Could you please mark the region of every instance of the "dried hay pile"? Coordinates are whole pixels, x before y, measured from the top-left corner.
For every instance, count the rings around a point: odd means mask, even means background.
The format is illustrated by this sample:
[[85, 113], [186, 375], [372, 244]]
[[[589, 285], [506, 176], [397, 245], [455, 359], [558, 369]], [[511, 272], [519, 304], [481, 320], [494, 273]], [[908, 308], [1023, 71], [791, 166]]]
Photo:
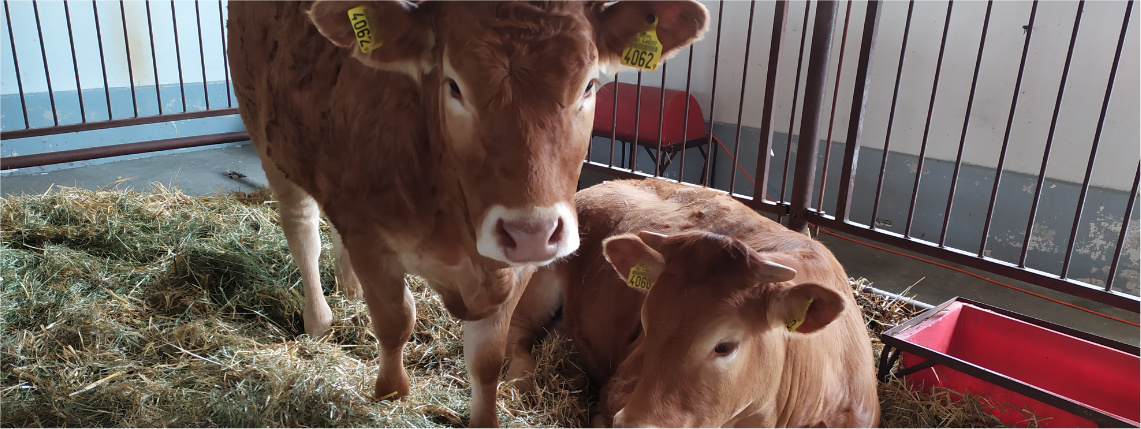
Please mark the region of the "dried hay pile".
[[[0, 344], [0, 423], [4, 426], [182, 426], [275, 427], [322, 426], [464, 426], [470, 413], [468, 378], [462, 360], [462, 324], [447, 315], [435, 294], [415, 277], [407, 278], [416, 297], [417, 325], [404, 353], [412, 384], [412, 395], [404, 400], [377, 402], [372, 396], [377, 354], [364, 303], [331, 293], [335, 334], [321, 341], [303, 335], [299, 276], [292, 264], [269, 192], [193, 197], [159, 186], [151, 193], [62, 188], [48, 194], [0, 200], [0, 314], [4, 323]], [[567, 339], [553, 334], [537, 347], [539, 393], [522, 395], [508, 384], [501, 384], [499, 418], [504, 426], [584, 426], [591, 395], [572, 380], [581, 374], [568, 357], [573, 351]], [[974, 408], [973, 401], [952, 401], [945, 392], [914, 392], [898, 381], [881, 386], [884, 426], [992, 426], [999, 422]], [[900, 305], [857, 292], [868, 314], [876, 313], [874, 326], [891, 326], [911, 316]], [[320, 264], [326, 290], [336, 290], [328, 248]]]

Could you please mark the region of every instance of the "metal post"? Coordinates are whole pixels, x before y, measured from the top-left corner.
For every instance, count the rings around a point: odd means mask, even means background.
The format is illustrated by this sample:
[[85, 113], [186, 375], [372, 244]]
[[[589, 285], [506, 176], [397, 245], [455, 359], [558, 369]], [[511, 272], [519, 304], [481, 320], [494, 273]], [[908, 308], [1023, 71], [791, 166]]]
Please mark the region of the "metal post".
[[813, 36], [807, 74], [802, 118], [798, 142], [797, 161], [790, 210], [789, 228], [796, 231], [807, 232], [807, 213], [814, 182], [818, 141], [818, 127], [826, 89], [827, 69], [835, 21], [836, 2], [818, 2], [813, 32]]

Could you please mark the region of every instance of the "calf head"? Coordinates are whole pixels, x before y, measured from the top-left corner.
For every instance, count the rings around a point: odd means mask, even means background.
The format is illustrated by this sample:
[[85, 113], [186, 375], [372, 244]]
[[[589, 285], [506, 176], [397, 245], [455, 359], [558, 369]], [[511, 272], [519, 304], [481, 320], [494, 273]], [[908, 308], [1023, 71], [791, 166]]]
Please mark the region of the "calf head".
[[632, 277], [644, 276], [650, 287], [642, 308], [641, 371], [624, 407], [614, 417], [615, 426], [704, 427], [723, 426], [763, 410], [783, 388], [780, 384], [785, 367], [786, 347], [790, 337], [813, 333], [832, 322], [845, 306], [840, 294], [815, 283], [793, 284], [796, 270], [771, 261], [779, 255], [760, 255], [738, 240], [706, 232], [692, 231], [666, 237], [649, 233], [611, 237], [604, 242], [604, 255], [628, 284], [643, 281]]
[[[697, 39], [706, 30], [707, 10], [695, 1], [665, 2], [542, 2], [453, 2], [413, 4], [405, 2], [318, 2], [309, 13], [319, 30], [335, 44], [350, 48], [354, 57], [375, 68], [406, 73], [421, 84], [425, 103], [436, 117], [429, 119], [430, 131], [443, 147], [444, 168], [453, 169], [462, 191], [470, 229], [475, 231], [476, 248], [483, 256], [513, 265], [544, 264], [575, 251], [579, 243], [573, 200], [582, 163], [588, 150], [600, 67], [615, 62], [637, 34], [654, 26], [666, 57]], [[369, 52], [363, 52], [347, 14], [360, 4], [371, 23]]]

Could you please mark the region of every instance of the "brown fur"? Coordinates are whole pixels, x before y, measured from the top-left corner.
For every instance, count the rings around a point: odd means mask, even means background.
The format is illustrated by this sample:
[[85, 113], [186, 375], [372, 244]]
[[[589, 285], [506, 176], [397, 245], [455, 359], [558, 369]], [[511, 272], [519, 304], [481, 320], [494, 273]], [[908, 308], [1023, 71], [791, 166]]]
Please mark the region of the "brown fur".
[[[506, 3], [456, 2], [413, 4], [397, 1], [317, 2], [234, 2], [230, 4], [229, 52], [239, 109], [279, 203], [285, 232], [305, 286], [305, 331], [320, 336], [328, 329], [331, 316], [321, 292], [315, 263], [320, 246], [316, 228], [319, 210], [326, 214], [346, 249], [340, 271], [359, 277], [360, 289], [348, 287], [367, 301], [382, 351], [377, 397], [407, 395], [408, 380], [401, 363], [401, 349], [411, 332], [414, 308], [402, 279], [409, 272], [425, 277], [454, 316], [470, 321], [467, 335], [480, 339], [464, 346], [475, 383], [472, 425], [495, 425], [495, 384], [503, 352], [508, 318], [535, 266], [508, 263], [482, 255], [477, 248], [477, 230], [492, 206], [527, 209], [571, 201], [587, 148], [593, 112], [592, 92], [583, 93], [599, 62], [612, 61], [623, 43], [609, 27], [638, 27], [627, 21], [648, 10], [662, 15], [667, 51], [674, 52], [702, 35], [707, 18], [704, 8], [695, 2], [622, 4], [605, 7], [595, 2]], [[345, 11], [360, 4], [367, 6], [373, 31], [382, 44], [366, 55], [358, 47]], [[467, 122], [454, 119], [457, 99], [466, 111]], [[465, 83], [461, 96], [450, 91], [452, 78]], [[457, 75], [446, 74], [446, 59]]]
[[[563, 286], [563, 327], [578, 349], [581, 362], [592, 381], [601, 388], [601, 423], [611, 425], [614, 414], [625, 408], [626, 422], [662, 426], [875, 426], [879, 418], [871, 348], [843, 269], [824, 245], [764, 217], [735, 200], [715, 191], [651, 179], [643, 181], [611, 181], [578, 192], [576, 202], [583, 240], [576, 257], [539, 269], [523, 298], [546, 292], [552, 285]], [[701, 337], [720, 322], [742, 324], [749, 333], [740, 339], [737, 371], [710, 385], [713, 376], [693, 364], [705, 358]], [[648, 294], [624, 285], [624, 268], [614, 245], [644, 243], [643, 261], [663, 260], [664, 265]], [[518, 307], [512, 334], [512, 360], [525, 349], [520, 346], [544, 319], [527, 313], [536, 309]], [[787, 333], [784, 324], [795, 312], [781, 302], [803, 303], [806, 297], [815, 297], [797, 333]], [[770, 261], [796, 270], [795, 277], [787, 281], [772, 281]], [[643, 230], [667, 235], [663, 238], [627, 235]], [[526, 370], [513, 368], [512, 374], [523, 374]]]

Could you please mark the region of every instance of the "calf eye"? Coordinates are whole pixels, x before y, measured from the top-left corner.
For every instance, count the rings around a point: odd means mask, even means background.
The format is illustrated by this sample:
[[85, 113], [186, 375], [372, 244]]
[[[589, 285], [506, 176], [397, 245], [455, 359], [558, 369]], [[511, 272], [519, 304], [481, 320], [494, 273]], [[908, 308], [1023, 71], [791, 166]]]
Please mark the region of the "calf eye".
[[725, 356], [733, 352], [737, 347], [737, 343], [723, 342], [718, 344], [717, 344], [713, 350], [713, 354], [720, 356]]
[[595, 83], [594, 81], [590, 81], [586, 87], [584, 91], [583, 96], [585, 98], [590, 96], [593, 92], [594, 86], [595, 88]]
[[449, 79], [449, 85], [451, 93], [451, 96], [457, 99], [462, 99], [462, 95], [459, 88], [457, 83], [453, 79]]

